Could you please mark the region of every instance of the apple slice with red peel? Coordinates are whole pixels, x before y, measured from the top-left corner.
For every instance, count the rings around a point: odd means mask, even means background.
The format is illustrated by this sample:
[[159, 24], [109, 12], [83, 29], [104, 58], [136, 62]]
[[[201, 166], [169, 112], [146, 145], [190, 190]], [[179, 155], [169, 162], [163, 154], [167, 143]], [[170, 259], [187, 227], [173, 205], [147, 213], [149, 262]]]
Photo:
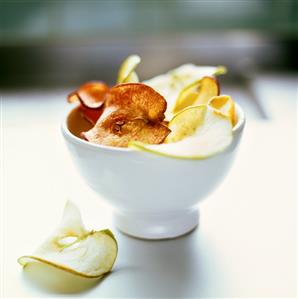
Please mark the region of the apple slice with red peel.
[[113, 87], [108, 94], [106, 98], [106, 107], [110, 108], [113, 107], [118, 109], [116, 110], [124, 110], [128, 112], [130, 116], [135, 117], [147, 119], [149, 121], [154, 122], [158, 122], [163, 121], [164, 117], [164, 113], [166, 109], [167, 104], [164, 98], [157, 92], [152, 88], [142, 83], [127, 83], [125, 84], [120, 84]]
[[72, 103], [75, 102], [79, 102], [84, 106], [87, 108], [92, 109], [98, 109], [102, 106], [104, 102], [105, 96], [109, 90], [109, 86], [104, 83], [100, 81], [91, 81], [93, 82], [88, 82], [82, 85], [75, 91], [68, 95], [68, 102]]
[[92, 109], [88, 108], [83, 105], [80, 105], [79, 108], [80, 111], [82, 116], [92, 124], [95, 125], [97, 121], [103, 112], [103, 106], [98, 109]]
[[85, 119], [94, 125], [102, 113], [103, 111], [103, 106], [107, 92], [109, 91], [109, 87], [104, 83], [100, 81], [91, 81], [93, 82], [88, 82], [82, 85], [75, 91], [68, 95], [68, 102], [72, 103], [75, 102], [80, 102], [80, 110]]
[[105, 108], [103, 113], [94, 127], [90, 130], [82, 134], [84, 138], [91, 142], [104, 145], [123, 147], [127, 147], [129, 142], [133, 140], [139, 141], [151, 144], [161, 144], [170, 132], [167, 126], [162, 123], [165, 117], [164, 113], [166, 109], [166, 102], [164, 98], [152, 88], [142, 83], [127, 83], [118, 85], [110, 89], [106, 97]]
[[109, 115], [107, 119], [98, 124], [93, 128], [87, 132], [83, 132], [82, 135], [87, 141], [99, 144], [110, 146], [123, 147], [127, 147], [130, 141], [136, 140], [150, 144], [157, 144], [162, 143], [170, 131], [166, 126], [160, 123], [151, 123], [144, 119], [131, 119], [125, 115], [120, 115], [117, 113]]
[[117, 84], [124, 83], [132, 83], [139, 82], [139, 79], [135, 71], [136, 68], [141, 61], [141, 58], [137, 55], [130, 55], [125, 59], [121, 65], [118, 74]]
[[176, 113], [185, 108], [194, 105], [207, 104], [211, 98], [220, 94], [220, 87], [218, 82], [216, 78], [212, 77], [208, 77], [206, 76], [201, 79], [190, 84], [185, 87], [181, 90], [174, 106], [173, 113]]
[[110, 230], [93, 231], [89, 231], [85, 229], [82, 223], [80, 212], [76, 206], [70, 202], [67, 202], [60, 227], [55, 231], [53, 235], [44, 242], [37, 250], [34, 254], [20, 257], [17, 261], [24, 267], [30, 263], [35, 262], [39, 262], [43, 264], [52, 266], [57, 268], [82, 277], [91, 278], [96, 278], [101, 276], [111, 270], [116, 259], [118, 249], [116, 240]]
[[169, 125], [171, 132], [168, 136], [163, 144], [158, 144], [151, 145], [138, 142], [130, 142], [129, 146], [138, 150], [168, 157], [184, 159], [205, 159], [213, 156], [225, 150], [231, 143], [233, 139], [232, 130], [232, 125], [228, 117], [224, 115], [220, 112], [206, 105], [197, 105], [188, 107], [176, 114], [170, 122]]

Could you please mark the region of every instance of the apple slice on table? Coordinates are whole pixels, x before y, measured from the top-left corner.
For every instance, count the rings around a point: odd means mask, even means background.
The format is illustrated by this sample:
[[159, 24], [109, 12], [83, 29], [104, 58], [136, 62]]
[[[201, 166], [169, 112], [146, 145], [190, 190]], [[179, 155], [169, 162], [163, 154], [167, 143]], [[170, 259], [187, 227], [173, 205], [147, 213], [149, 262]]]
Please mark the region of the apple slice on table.
[[55, 267], [76, 275], [87, 278], [96, 278], [101, 276], [111, 270], [116, 259], [118, 249], [116, 240], [111, 231], [107, 230], [95, 231], [87, 231], [83, 226], [80, 213], [77, 207], [70, 202], [67, 202], [60, 227], [55, 231], [53, 235], [44, 242], [37, 250], [34, 254], [20, 257], [17, 261], [23, 266], [33, 262], [38, 262]]
[[206, 76], [201, 79], [190, 84], [183, 88], [180, 92], [176, 101], [175, 105], [173, 109], [173, 113], [176, 113], [185, 108], [194, 105], [207, 104], [211, 98], [220, 94], [220, 87], [218, 81], [213, 77], [208, 77]]
[[232, 130], [232, 125], [230, 119], [219, 111], [212, 108], [207, 105], [199, 105], [186, 108], [175, 115], [169, 124], [170, 133], [163, 144], [153, 145], [146, 144], [139, 142], [132, 142], [128, 145], [135, 149], [169, 157], [188, 159], [205, 159], [223, 151], [230, 145], [233, 139]]
[[209, 106], [210, 106], [220, 111], [225, 115], [229, 117], [231, 121], [233, 126], [237, 123], [237, 117], [235, 109], [235, 104], [231, 97], [227, 95], [223, 95], [219, 96], [216, 96], [210, 99], [209, 104], [208, 102]]
[[118, 84], [123, 83], [130, 83], [139, 82], [139, 79], [136, 72], [135, 71], [136, 68], [141, 61], [141, 58], [137, 55], [131, 55], [125, 59], [121, 65], [120, 69], [119, 69], [117, 82]]

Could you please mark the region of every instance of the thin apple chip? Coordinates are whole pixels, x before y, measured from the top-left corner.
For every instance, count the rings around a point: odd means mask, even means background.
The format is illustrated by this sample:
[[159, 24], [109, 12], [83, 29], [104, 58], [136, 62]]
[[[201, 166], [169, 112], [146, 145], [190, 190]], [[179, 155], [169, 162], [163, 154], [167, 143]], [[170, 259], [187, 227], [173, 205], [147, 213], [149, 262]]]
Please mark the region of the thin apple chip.
[[91, 81], [93, 82], [88, 82], [79, 87], [80, 88], [68, 95], [68, 102], [72, 103], [73, 102], [78, 102], [78, 101], [84, 106], [87, 108], [94, 109], [98, 109], [103, 105], [106, 93], [108, 92], [109, 88], [106, 84], [100, 81]]
[[104, 106], [99, 107], [101, 108], [96, 109], [92, 109], [88, 108], [81, 104], [79, 107], [79, 110], [82, 116], [92, 124], [95, 125], [97, 121], [103, 112], [103, 110]]
[[150, 86], [160, 93], [163, 97], [164, 96], [168, 104], [166, 113], [166, 119], [168, 120], [172, 119], [173, 115], [173, 110], [176, 103], [178, 97], [182, 89], [206, 76], [212, 77], [224, 74], [226, 73], [226, 68], [222, 66], [199, 66], [191, 64], [184, 64], [179, 67], [168, 72], [150, 79], [142, 82]]
[[118, 85], [110, 89], [106, 97], [105, 108], [103, 113], [93, 128], [87, 132], [83, 133], [84, 138], [91, 142], [106, 145], [122, 147], [127, 147], [130, 141], [140, 141], [152, 144], [157, 144], [162, 143], [170, 131], [163, 123], [164, 117], [164, 113], [166, 109], [166, 102], [162, 96], [147, 85], [140, 83], [127, 83]]
[[124, 115], [120, 115], [116, 113], [115, 115], [112, 114], [102, 122], [96, 124], [94, 128], [82, 134], [85, 139], [91, 142], [100, 144], [104, 145], [120, 147], [127, 147], [130, 141], [139, 141], [150, 144], [157, 144], [162, 143], [170, 131], [167, 127], [160, 123], [150, 123], [144, 119], [130, 119]]
[[129, 111], [130, 116], [139, 117], [146, 119], [152, 122], [158, 122], [163, 121], [164, 117], [164, 113], [166, 109], [167, 104], [164, 98], [157, 92], [152, 88], [144, 84], [140, 83], [128, 83], [117, 85], [111, 89], [106, 98], [106, 107], [117, 107], [117, 109]]
[[88, 120], [92, 124], [94, 125], [102, 113], [103, 111], [103, 106], [107, 92], [108, 92], [109, 88], [106, 84], [100, 81], [91, 81], [93, 82], [88, 82], [80, 86], [79, 89], [71, 93], [68, 97], [68, 102], [72, 103], [75, 102], [80, 102], [80, 111], [84, 118]]
[[194, 105], [207, 104], [211, 98], [220, 94], [220, 87], [218, 82], [216, 78], [206, 76], [201, 79], [190, 84], [181, 90], [174, 106], [173, 113], [176, 113], [185, 108], [189, 106]]
[[112, 233], [108, 230], [94, 231], [87, 231], [83, 226], [80, 213], [77, 207], [70, 202], [67, 202], [60, 227], [55, 231], [53, 235], [42, 244], [33, 255], [23, 256], [17, 260], [23, 267], [29, 263], [37, 261], [47, 265], [50, 265], [73, 274], [88, 278], [94, 278], [99, 277], [111, 270], [116, 259], [118, 249], [116, 240]]
[[237, 116], [235, 108], [235, 104], [233, 100], [230, 96], [226, 95], [222, 95], [220, 96], [216, 96], [210, 99], [209, 104], [208, 102], [209, 106], [210, 106], [218, 110], [224, 114], [225, 115], [229, 117], [231, 121], [233, 126], [237, 123]]
[[213, 156], [225, 150], [232, 142], [233, 138], [232, 129], [232, 125], [228, 117], [223, 114], [219, 111], [207, 105], [197, 105], [188, 107], [176, 114], [170, 122], [169, 125], [171, 132], [163, 144], [146, 144], [138, 141], [136, 142], [130, 142], [129, 146], [135, 149], [169, 157], [184, 159], [205, 159]]
[[139, 82], [139, 79], [136, 72], [135, 73], [135, 69], [141, 61], [141, 58], [137, 55], [130, 55], [124, 60], [119, 70], [117, 82], [119, 83], [117, 84], [124, 83], [135, 82]]

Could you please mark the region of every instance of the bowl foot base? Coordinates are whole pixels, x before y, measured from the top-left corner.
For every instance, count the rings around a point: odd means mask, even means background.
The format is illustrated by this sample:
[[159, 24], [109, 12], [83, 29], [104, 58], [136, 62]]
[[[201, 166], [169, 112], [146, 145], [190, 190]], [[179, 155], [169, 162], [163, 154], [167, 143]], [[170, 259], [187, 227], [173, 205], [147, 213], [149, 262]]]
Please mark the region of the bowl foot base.
[[135, 213], [127, 212], [123, 213], [115, 212], [114, 215], [114, 221], [115, 225], [119, 230], [128, 235], [139, 238], [146, 239], [151, 239], [151, 240], [175, 238], [186, 234], [194, 229], [198, 224], [199, 218], [199, 214], [197, 209], [182, 212], [164, 213]]

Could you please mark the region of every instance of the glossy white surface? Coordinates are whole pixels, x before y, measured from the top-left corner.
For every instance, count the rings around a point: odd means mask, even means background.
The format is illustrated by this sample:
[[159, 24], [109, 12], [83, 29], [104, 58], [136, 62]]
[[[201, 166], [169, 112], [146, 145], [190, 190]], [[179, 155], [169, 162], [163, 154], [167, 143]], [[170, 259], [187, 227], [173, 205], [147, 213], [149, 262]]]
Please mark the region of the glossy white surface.
[[[215, 189], [226, 175], [232, 164], [240, 141], [245, 123], [245, 118], [241, 108], [237, 106], [238, 122], [233, 130], [233, 142], [225, 151], [210, 158], [202, 160], [190, 160], [170, 158], [134, 150], [97, 145], [78, 138], [68, 130], [66, 118], [62, 123], [62, 132], [71, 156], [80, 174], [90, 188], [107, 201], [113, 207], [116, 226], [122, 231], [132, 236], [147, 239], [162, 239], [173, 238], [184, 234], [194, 229], [197, 225], [197, 204]], [[192, 179], [196, 177], [196, 182]]]
[[111, 224], [111, 209], [85, 186], [74, 167], [60, 133], [60, 120], [69, 108], [64, 102], [65, 89], [58, 93], [32, 92], [4, 93], [3, 118], [4, 123], [3, 148], [4, 152], [3, 183], [1, 198], [1, 244], [4, 255], [1, 262], [4, 297], [12, 298], [61, 297], [59, 293], [50, 293], [38, 288], [22, 271], [16, 260], [19, 256], [30, 252], [50, 233], [60, 220], [61, 213], [66, 199], [70, 198], [80, 206], [87, 227], [96, 229], [111, 227], [119, 242], [119, 254], [113, 273], [92, 288], [70, 297], [125, 298], [167, 297], [172, 298], [206, 298], [231, 297], [236, 298], [259, 297], [296, 297], [297, 236], [296, 171], [296, 134], [296, 80], [286, 81], [280, 78], [263, 78], [257, 90], [267, 104], [272, 120], [260, 121], [250, 115], [235, 163], [223, 184], [200, 205], [200, 225], [194, 232], [181, 238], [168, 241], [144, 241], [131, 238], [118, 232]]

